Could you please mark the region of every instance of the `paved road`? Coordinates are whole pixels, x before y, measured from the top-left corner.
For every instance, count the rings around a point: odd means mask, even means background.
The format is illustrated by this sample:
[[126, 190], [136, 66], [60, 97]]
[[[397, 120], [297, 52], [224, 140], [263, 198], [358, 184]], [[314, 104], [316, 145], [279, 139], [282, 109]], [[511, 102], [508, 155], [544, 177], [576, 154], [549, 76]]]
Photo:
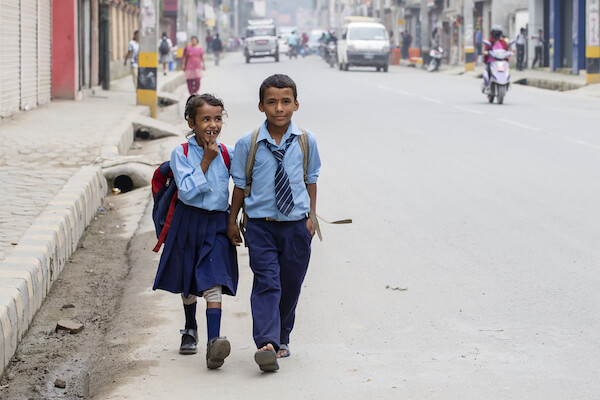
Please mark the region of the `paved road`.
[[[153, 398], [218, 395], [222, 398], [367, 399], [596, 398], [599, 390], [598, 355], [600, 322], [598, 284], [600, 221], [600, 136], [600, 100], [515, 86], [502, 106], [490, 105], [479, 91], [479, 82], [471, 78], [429, 74], [409, 68], [394, 68], [387, 74], [366, 70], [337, 71], [315, 57], [277, 63], [266, 60], [245, 64], [241, 55], [233, 55], [207, 71], [202, 88], [224, 98], [229, 115], [221, 140], [233, 144], [242, 134], [263, 122], [256, 106], [260, 81], [273, 72], [289, 73], [298, 83], [300, 108], [294, 121], [317, 133], [323, 165], [319, 186], [319, 214], [328, 219], [353, 218], [353, 225], [323, 227], [324, 243], [314, 242], [312, 261], [299, 307], [291, 345], [294, 356], [281, 362], [280, 373], [260, 376], [252, 358], [248, 293], [251, 280], [245, 251], [240, 251], [240, 292], [235, 299], [225, 298], [224, 331], [233, 342], [233, 353], [221, 371], [206, 371], [203, 352], [194, 357], [177, 356], [181, 315], [178, 296], [144, 291], [136, 298], [151, 302], [156, 323], [132, 356], [140, 365], [119, 378], [103, 398]], [[152, 271], [142, 276], [151, 283]]]

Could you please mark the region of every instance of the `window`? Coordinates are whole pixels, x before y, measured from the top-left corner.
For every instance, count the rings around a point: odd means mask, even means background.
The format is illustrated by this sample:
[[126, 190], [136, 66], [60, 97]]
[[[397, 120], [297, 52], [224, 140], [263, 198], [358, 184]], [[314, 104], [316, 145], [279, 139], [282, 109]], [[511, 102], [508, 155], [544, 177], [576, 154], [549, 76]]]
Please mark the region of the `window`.
[[349, 40], [385, 40], [387, 36], [386, 37], [386, 32], [384, 28], [374, 27], [357, 27], [349, 29]]

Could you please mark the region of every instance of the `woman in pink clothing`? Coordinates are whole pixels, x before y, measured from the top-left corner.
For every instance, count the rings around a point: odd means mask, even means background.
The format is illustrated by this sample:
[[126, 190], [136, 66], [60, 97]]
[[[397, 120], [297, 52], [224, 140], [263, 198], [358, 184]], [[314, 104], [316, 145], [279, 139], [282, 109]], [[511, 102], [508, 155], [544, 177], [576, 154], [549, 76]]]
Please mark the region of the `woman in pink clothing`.
[[202, 70], [205, 70], [205, 65], [203, 56], [204, 52], [202, 48], [198, 43], [198, 38], [195, 36], [191, 36], [191, 44], [185, 48], [182, 59], [182, 64], [190, 95], [197, 94], [200, 88], [200, 80], [202, 76]]

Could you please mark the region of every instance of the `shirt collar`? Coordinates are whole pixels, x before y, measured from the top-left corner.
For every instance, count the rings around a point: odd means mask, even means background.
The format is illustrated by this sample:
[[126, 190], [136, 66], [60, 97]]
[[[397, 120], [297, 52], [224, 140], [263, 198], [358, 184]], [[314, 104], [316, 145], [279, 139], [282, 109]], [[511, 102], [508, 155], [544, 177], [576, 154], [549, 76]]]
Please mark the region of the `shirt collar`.
[[[272, 138], [267, 129], [267, 121], [265, 120], [260, 129], [257, 140], [258, 142], [265, 141], [274, 145], [277, 146], [276, 141]], [[292, 121], [289, 126], [285, 134], [283, 136], [280, 145], [284, 143], [292, 135], [298, 136], [301, 134], [299, 129]]]

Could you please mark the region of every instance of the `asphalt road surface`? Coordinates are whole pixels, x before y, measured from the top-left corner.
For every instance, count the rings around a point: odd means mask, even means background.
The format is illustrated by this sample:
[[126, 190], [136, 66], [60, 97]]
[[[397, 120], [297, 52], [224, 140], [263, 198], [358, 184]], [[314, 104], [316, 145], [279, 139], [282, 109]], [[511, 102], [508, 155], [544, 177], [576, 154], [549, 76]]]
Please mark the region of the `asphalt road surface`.
[[[222, 331], [232, 342], [232, 354], [219, 371], [206, 370], [203, 345], [196, 356], [177, 355], [183, 319], [179, 296], [150, 291], [157, 261], [150, 251], [141, 252], [138, 261], [145, 266], [132, 269], [139, 288], [130, 290], [126, 300], [140, 305], [126, 312], [149, 314], [153, 322], [130, 352], [134, 367], [120, 375], [98, 398], [111, 399], [217, 398], [224, 399], [531, 399], [597, 398], [600, 387], [599, 241], [600, 237], [600, 100], [515, 85], [501, 105], [487, 103], [477, 80], [393, 66], [388, 74], [365, 68], [342, 72], [314, 56], [296, 60], [253, 60], [248, 66], [240, 53], [226, 56], [220, 67], [208, 66], [201, 89], [223, 98], [229, 115], [220, 140], [229, 144], [264, 121], [257, 108], [259, 84], [271, 73], [287, 73], [297, 82], [300, 106], [295, 123], [316, 133], [323, 164], [318, 189], [318, 213], [325, 219], [353, 218], [352, 225], [322, 225], [324, 241], [313, 240], [313, 256], [298, 309], [290, 345], [293, 356], [280, 362], [280, 372], [262, 375], [254, 363], [249, 300], [251, 281], [246, 250], [240, 249], [240, 291], [235, 298], [225, 297]], [[147, 217], [138, 233], [152, 240], [151, 223]], [[198, 323], [204, 327], [203, 304], [199, 301]]]

